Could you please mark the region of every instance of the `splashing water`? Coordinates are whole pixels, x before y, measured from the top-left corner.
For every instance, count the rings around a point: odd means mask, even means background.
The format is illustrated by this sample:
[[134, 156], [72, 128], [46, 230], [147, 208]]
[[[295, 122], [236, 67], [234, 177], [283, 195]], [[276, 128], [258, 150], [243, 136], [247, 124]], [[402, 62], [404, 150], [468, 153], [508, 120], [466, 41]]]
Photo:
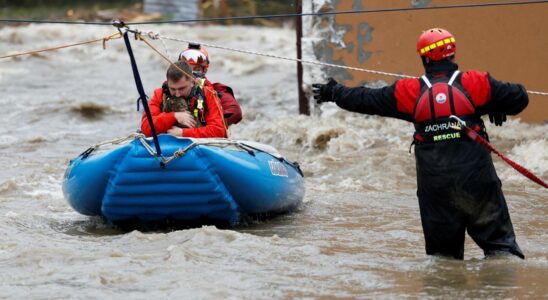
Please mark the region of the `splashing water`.
[[[345, 112], [330, 103], [313, 109], [318, 113], [311, 117], [297, 115], [296, 66], [289, 62], [212, 49], [209, 78], [232, 86], [243, 108], [245, 120], [231, 128], [232, 138], [257, 141], [272, 145], [291, 160], [299, 162], [305, 174], [307, 192], [305, 203], [298, 211], [265, 222], [253, 223], [230, 230], [207, 227], [169, 232], [121, 232], [98, 219], [79, 215], [68, 206], [61, 193], [61, 181], [67, 162], [92, 144], [131, 133], [138, 128], [141, 114], [134, 111], [137, 96], [126, 51], [122, 41], [108, 41], [106, 51], [99, 44], [1, 61], [0, 86], [4, 92], [0, 102], [5, 109], [2, 120], [0, 190], [0, 269], [0, 298], [73, 298], [75, 294], [87, 298], [115, 297], [119, 295], [132, 298], [166, 297], [211, 298], [318, 298], [322, 297], [399, 298], [541, 298], [547, 296], [548, 249], [547, 192], [526, 179], [497, 159], [495, 163], [503, 184], [519, 243], [528, 260], [500, 259], [483, 259], [482, 251], [468, 238], [465, 262], [428, 257], [424, 254], [416, 191], [414, 158], [408, 153], [413, 127], [401, 121]], [[295, 54], [293, 32], [288, 29], [233, 26], [186, 27], [177, 25], [140, 28], [176, 36], [239, 48], [248, 45], [258, 51], [287, 56]], [[544, 179], [548, 177], [546, 125], [530, 125], [512, 119], [502, 128], [488, 126], [493, 145]], [[4, 28], [2, 53], [17, 52], [111, 35], [111, 29], [91, 27], [81, 30], [59, 25], [31, 25], [26, 27]], [[143, 82], [148, 95], [163, 81], [166, 66], [162, 59], [142, 44], [132, 41]], [[167, 42], [168, 50], [177, 54], [185, 45]]]

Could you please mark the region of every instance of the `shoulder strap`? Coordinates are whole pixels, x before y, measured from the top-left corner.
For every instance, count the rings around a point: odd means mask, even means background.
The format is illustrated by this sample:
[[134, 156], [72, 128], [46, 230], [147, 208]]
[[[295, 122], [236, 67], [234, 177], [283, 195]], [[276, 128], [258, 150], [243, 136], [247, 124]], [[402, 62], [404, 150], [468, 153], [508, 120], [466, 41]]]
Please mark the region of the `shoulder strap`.
[[458, 70], [456, 70], [452, 75], [449, 81], [448, 80], [448, 85], [451, 86], [452, 86], [453, 83], [459, 74], [461, 72]]
[[424, 74], [422, 77], [421, 75], [421, 78], [427, 86], [429, 89], [433, 86], [432, 85], [428, 79]]

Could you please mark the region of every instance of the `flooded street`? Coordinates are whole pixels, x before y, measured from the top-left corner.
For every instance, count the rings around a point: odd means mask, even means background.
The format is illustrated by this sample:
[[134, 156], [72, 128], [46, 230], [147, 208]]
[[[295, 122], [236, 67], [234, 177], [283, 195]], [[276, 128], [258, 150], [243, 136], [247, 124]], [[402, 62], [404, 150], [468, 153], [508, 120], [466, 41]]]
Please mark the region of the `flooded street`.
[[[415, 161], [409, 150], [413, 126], [402, 121], [355, 114], [340, 110], [332, 103], [313, 108], [314, 116], [298, 116], [296, 68], [292, 62], [209, 48], [211, 62], [208, 78], [232, 86], [243, 110], [245, 120], [230, 128], [231, 138], [256, 141], [274, 146], [291, 161], [298, 161], [305, 175], [306, 194], [303, 205], [295, 212], [262, 222], [251, 222], [229, 230], [208, 227], [168, 232], [121, 232], [99, 219], [77, 214], [62, 197], [61, 184], [67, 162], [92, 145], [136, 132], [140, 123], [140, 113], [136, 111], [137, 93], [127, 53], [122, 39], [106, 42], [106, 50], [98, 43], [0, 61], [0, 104], [4, 109], [0, 125], [0, 282], [0, 299], [116, 298], [148, 299], [152, 297], [196, 299], [347, 298], [426, 298], [539, 299], [548, 297], [548, 191], [519, 174], [497, 157], [493, 158], [502, 183], [519, 244], [527, 260], [510, 257], [483, 259], [483, 251], [467, 236], [464, 261], [426, 256], [416, 194]], [[233, 26], [172, 26], [142, 26], [140, 30], [158, 32], [167, 36], [295, 58], [295, 35], [292, 29]], [[548, 179], [548, 124], [527, 124], [513, 118], [501, 128], [486, 122], [493, 146], [544, 179]], [[115, 32], [114, 28], [103, 26], [31, 25], [1, 28], [0, 55], [102, 38]], [[133, 48], [146, 93], [150, 96], [165, 78], [166, 62], [144, 44], [132, 39]], [[170, 57], [173, 61], [186, 44], [165, 41]], [[155, 41], [157, 49], [164, 50], [162, 43]], [[320, 67], [313, 67], [316, 73], [321, 74]]]

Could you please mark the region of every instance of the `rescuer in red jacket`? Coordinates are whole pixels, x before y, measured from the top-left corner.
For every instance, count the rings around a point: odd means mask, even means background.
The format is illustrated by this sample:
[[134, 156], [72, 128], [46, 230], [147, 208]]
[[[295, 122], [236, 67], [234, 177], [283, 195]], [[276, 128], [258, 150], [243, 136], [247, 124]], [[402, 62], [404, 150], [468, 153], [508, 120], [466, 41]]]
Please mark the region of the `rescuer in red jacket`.
[[460, 72], [454, 60], [456, 49], [455, 38], [447, 30], [435, 28], [424, 32], [418, 39], [417, 48], [425, 69], [425, 75], [420, 78], [398, 80], [392, 85], [377, 89], [362, 87], [348, 88], [331, 79], [327, 84], [313, 84], [313, 91], [318, 102], [332, 101], [342, 108], [350, 111], [396, 118], [413, 123], [416, 129], [414, 137], [419, 205], [427, 255], [449, 256], [463, 260], [465, 235], [466, 231], [487, 256], [508, 253], [525, 258], [516, 241], [506, 202], [489, 151], [454, 127], [460, 125], [449, 116], [454, 115], [465, 121], [467, 125], [487, 138], [487, 134], [481, 116], [488, 114], [491, 121], [501, 126], [507, 115], [516, 115], [528, 105], [528, 94], [522, 85], [497, 81], [489, 73], [474, 71]]
[[[155, 128], [157, 133], [166, 133], [181, 137], [206, 138], [226, 138], [227, 134], [219, 101], [215, 93], [211, 88], [206, 86], [202, 87], [198, 86], [194, 77], [193, 77], [191, 68], [186, 62], [178, 61], [170, 66], [167, 71], [166, 78], [167, 80], [163, 87], [156, 89], [150, 101], [149, 106]], [[143, 114], [141, 122], [141, 131], [147, 136], [151, 136], [151, 129], [146, 114]]]
[[187, 49], [182, 51], [179, 56], [179, 60], [185, 60], [190, 65], [193, 70], [193, 72], [196, 77], [205, 79], [205, 86], [212, 87], [217, 92], [220, 99], [224, 114], [225, 121], [228, 126], [238, 123], [242, 120], [242, 112], [239, 104], [235, 98], [232, 88], [221, 83], [211, 83], [205, 76], [208, 70], [209, 64], [209, 55], [205, 48], [200, 46], [202, 45], [190, 43]]

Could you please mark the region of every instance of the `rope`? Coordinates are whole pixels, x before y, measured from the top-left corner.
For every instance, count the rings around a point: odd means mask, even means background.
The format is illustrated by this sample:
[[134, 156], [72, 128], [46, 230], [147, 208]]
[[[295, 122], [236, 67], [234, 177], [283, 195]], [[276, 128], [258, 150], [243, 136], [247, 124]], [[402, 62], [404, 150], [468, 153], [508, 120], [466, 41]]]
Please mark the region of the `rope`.
[[[193, 142], [184, 148], [181, 148], [175, 151], [172, 156], [166, 157], [162, 155], [158, 156], [151, 147], [146, 140], [145, 136], [141, 134], [135, 134], [134, 137], [139, 139], [141, 143], [150, 155], [156, 158], [160, 158], [161, 162], [164, 166], [173, 160], [183, 157], [187, 151], [195, 147], [200, 145], [217, 146], [227, 146], [232, 145], [240, 148], [246, 151], [248, 151], [244, 146], [251, 147], [238, 141], [222, 139], [216, 139], [212, 138], [195, 140], [191, 138], [186, 138]], [[262, 150], [254, 148], [259, 151], [263, 151]]]
[[106, 49], [106, 42], [112, 39], [116, 39], [121, 37], [121, 33], [114, 33], [112, 35], [98, 39], [91, 40], [82, 42], [54, 47], [47, 48], [43, 49], [30, 51], [19, 53], [0, 56], [0, 59], [10, 58], [15, 57], [32, 54], [49, 51], [53, 51], [61, 49], [66, 48], [82, 45], [93, 43], [101, 41], [103, 42], [103, 49]]
[[112, 145], [116, 144], [120, 144], [127, 141], [128, 140], [136, 138], [139, 136], [143, 136], [144, 138], [144, 135], [138, 133], [134, 133], [126, 137], [112, 139], [93, 145], [87, 149], [82, 153], [78, 156], [81, 156], [83, 160], [87, 157], [93, 152], [102, 146], [110, 144]]
[[160, 40], [164, 48], [164, 50], [168, 59], [170, 59], [169, 56], [169, 52], [167, 48], [167, 46], [164, 40], [159, 35], [159, 33], [155, 33], [151, 31], [150, 31], [145, 34], [149, 37], [149, 38], [154, 39]]
[[370, 10], [338, 11], [328, 12], [302, 13], [279, 14], [256, 16], [225, 17], [202, 19], [190, 19], [184, 20], [162, 21], [137, 22], [125, 23], [131, 25], [159, 24], [174, 23], [203, 22], [234, 20], [268, 19], [273, 18], [286, 18], [308, 16], [341, 15], [339, 14], [356, 14], [377, 13], [390, 12], [413, 11], [445, 9], [466, 8], [489, 7], [499, 6], [518, 5], [537, 4], [548, 3], [548, 0], [543, 0], [539, 1], [504, 2], [476, 4], [447, 5], [445, 6], [420, 7], [404, 8], [393, 8]]
[[241, 141], [219, 138], [196, 139], [190, 138], [184, 138], [192, 141], [193, 142], [184, 148], [181, 148], [175, 151], [172, 156], [167, 157], [157, 154], [147, 141], [147, 137], [143, 133], [136, 132], [124, 137], [121, 137], [105, 141], [94, 145], [88, 148], [85, 152], [81, 154], [87, 156], [101, 147], [107, 145], [116, 145], [124, 143], [130, 140], [138, 139], [148, 153], [165, 165], [175, 159], [182, 157], [191, 149], [201, 145], [222, 147], [231, 146], [237, 147], [247, 152], [252, 151], [250, 149], [266, 153], [278, 159], [284, 159], [275, 149], [273, 150], [262, 148], [249, 141]]
[[[200, 42], [194, 41], [163, 36], [158, 34], [153, 37], [157, 39], [162, 39], [186, 43], [195, 43], [203, 45], [208, 47], [221, 49], [224, 50], [242, 53], [279, 59], [296, 62], [299, 62], [307, 64], [324, 66], [358, 71], [363, 72], [381, 75], [388, 76], [403, 78], [418, 78], [418, 77], [409, 75], [386, 72], [362, 68], [352, 67], [321, 62], [319, 61], [314, 61], [292, 58], [269, 54], [253, 51], [245, 50], [223, 46]], [[532, 94], [544, 96], [548, 96], [548, 92], [532, 91], [527, 91], [527, 93]]]
[[[147, 138], [143, 135], [139, 135], [141, 136], [135, 137], [139, 139], [141, 143], [147, 151], [151, 156], [157, 158], [159, 157], [152, 147], [146, 142], [145, 138]], [[162, 154], [161, 158], [163, 162], [165, 159]]]
[[548, 96], [548, 92], [532, 91], [527, 91], [527, 93], [537, 95]]
[[[146, 94], [144, 90], [133, 53], [129, 39], [127, 30], [123, 35], [128, 54], [129, 56], [136, 85], [140, 98], [139, 98], [142, 102], [149, 124], [150, 128], [154, 141], [157, 155], [161, 156], [162, 154], [158, 138], [156, 131], [151, 113], [149, 108]], [[162, 168], [164, 166], [161, 164]]]
[[261, 56], [284, 60], [304, 63], [308, 64], [324, 66], [333, 67], [344, 69], [354, 70], [364, 72], [376, 74], [396, 77], [411, 78], [417, 78], [416, 76], [412, 76], [408, 75], [379, 71], [367, 69], [327, 63], [316, 61], [305, 60], [303, 59], [292, 58], [281, 56], [253, 51], [245, 50], [234, 48], [193, 41], [162, 36], [158, 34], [158, 38], [174, 41], [189, 43], [197, 43], [208, 47], [221, 49], [236, 52]]
[[[340, 11], [305, 13], [299, 13], [277, 14], [270, 15], [248, 16], [226, 17], [199, 19], [192, 19], [165, 21], [131, 22], [125, 24], [130, 25], [161, 24], [183, 23], [202, 22], [237, 20], [265, 19], [276, 18], [286, 18], [308, 16], [322, 16], [329, 15], [352, 14], [381, 13], [389, 12], [412, 11], [432, 10], [443, 9], [472, 8], [489, 7], [504, 6], [539, 4], [548, 3], [548, 0], [540, 0], [538, 1], [501, 2], [473, 4], [445, 5], [445, 6], [418, 7], [404, 8], [391, 8], [368, 10]], [[112, 23], [106, 22], [63, 21], [38, 20], [26, 19], [0, 19], [0, 22], [25, 23], [39, 23], [62, 24], [89, 25], [112, 25]]]
[[544, 187], [544, 188], [548, 188], [548, 184], [540, 178], [524, 167], [520, 165], [504, 155], [493, 146], [474, 130], [467, 126], [465, 122], [459, 118], [453, 115], [449, 117], [460, 123], [460, 126], [456, 126], [455, 130], [456, 129], [464, 130], [466, 135], [472, 140], [478, 143], [485, 148], [492, 152], [496, 154], [507, 163], [516, 170], [523, 175], [532, 181]]
[[[154, 51], [157, 53], [165, 60], [171, 65], [173, 65], [184, 74], [189, 78], [190, 78], [193, 83], [199, 85], [202, 83], [201, 80], [196, 79], [193, 74], [190, 74], [186, 72], [178, 66], [171, 61], [168, 57], [163, 54], [146, 39], [142, 34], [142, 32], [135, 30], [127, 30], [136, 34], [137, 34], [138, 38], [142, 41]], [[149, 36], [151, 36], [150, 34], [149, 32]]]
[[189, 149], [197, 145], [196, 141], [192, 143], [184, 149], [180, 149], [174, 152], [175, 153], [171, 156], [166, 158], [162, 155], [158, 156], [150, 146], [147, 142], [144, 135], [140, 134], [141, 135], [134, 137], [139, 139], [139, 140], [143, 146], [152, 157], [159, 158], [162, 165], [165, 166], [174, 159], [184, 156]]
[[98, 148], [105, 145], [115, 145], [123, 143], [129, 140], [141, 137], [145, 138], [144, 134], [140, 133], [133, 133], [128, 136], [124, 137], [117, 138], [109, 140], [96, 144], [91, 147], [96, 148]]

